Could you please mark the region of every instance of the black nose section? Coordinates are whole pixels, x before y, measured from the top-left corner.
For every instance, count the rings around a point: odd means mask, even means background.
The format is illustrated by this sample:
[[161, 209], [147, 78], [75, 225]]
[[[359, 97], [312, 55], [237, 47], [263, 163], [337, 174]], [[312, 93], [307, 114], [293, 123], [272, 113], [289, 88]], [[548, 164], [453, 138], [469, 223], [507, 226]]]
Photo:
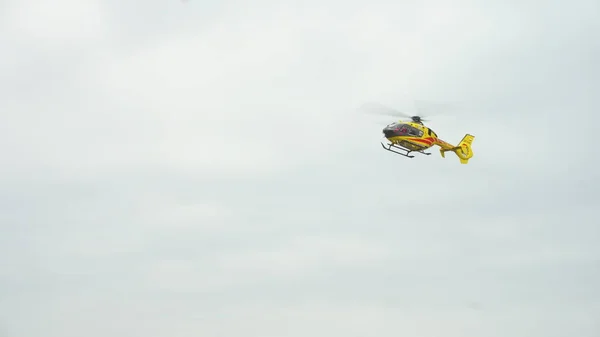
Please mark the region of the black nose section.
[[401, 133], [399, 129], [399, 127], [395, 126], [391, 127], [387, 127], [383, 129], [383, 133], [386, 138], [388, 138], [401, 135]]

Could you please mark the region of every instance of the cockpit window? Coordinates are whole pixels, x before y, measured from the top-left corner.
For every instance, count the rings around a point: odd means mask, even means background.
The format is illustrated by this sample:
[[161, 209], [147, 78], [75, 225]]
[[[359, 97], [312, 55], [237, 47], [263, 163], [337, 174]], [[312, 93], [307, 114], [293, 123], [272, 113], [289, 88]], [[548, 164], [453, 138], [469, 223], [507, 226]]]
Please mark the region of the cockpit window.
[[402, 135], [406, 135], [411, 136], [420, 137], [423, 135], [423, 131], [411, 126], [412, 125], [401, 123], [397, 123], [395, 122], [388, 125], [387, 128], [390, 129], [396, 130], [397, 134]]
[[405, 125], [406, 129], [407, 129], [407, 133], [412, 136], [420, 137], [423, 135], [423, 131], [408, 125]]

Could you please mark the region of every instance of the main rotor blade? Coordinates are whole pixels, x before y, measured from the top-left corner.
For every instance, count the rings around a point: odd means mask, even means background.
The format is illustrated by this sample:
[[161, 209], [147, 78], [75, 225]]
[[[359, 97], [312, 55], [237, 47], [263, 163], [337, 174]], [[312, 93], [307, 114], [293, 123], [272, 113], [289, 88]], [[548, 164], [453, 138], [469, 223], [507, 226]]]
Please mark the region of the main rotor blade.
[[459, 108], [464, 105], [462, 103], [456, 102], [427, 101], [423, 100], [416, 100], [415, 105], [420, 116], [425, 117], [434, 117], [449, 116], [453, 115], [463, 109]]
[[360, 111], [361, 110], [368, 113], [387, 116], [391, 116], [407, 118], [411, 118], [412, 116], [406, 113], [390, 108], [379, 103], [373, 102], [369, 102], [364, 104], [360, 107]]

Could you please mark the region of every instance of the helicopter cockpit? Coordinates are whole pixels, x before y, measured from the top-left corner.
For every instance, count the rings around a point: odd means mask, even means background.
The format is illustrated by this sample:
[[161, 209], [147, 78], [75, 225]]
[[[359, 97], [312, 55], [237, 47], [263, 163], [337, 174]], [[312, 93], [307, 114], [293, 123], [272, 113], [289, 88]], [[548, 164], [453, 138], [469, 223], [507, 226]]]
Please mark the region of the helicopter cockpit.
[[416, 128], [408, 124], [395, 122], [386, 126], [383, 130], [383, 132], [386, 137], [405, 136], [409, 136], [420, 137], [423, 135], [423, 131]]

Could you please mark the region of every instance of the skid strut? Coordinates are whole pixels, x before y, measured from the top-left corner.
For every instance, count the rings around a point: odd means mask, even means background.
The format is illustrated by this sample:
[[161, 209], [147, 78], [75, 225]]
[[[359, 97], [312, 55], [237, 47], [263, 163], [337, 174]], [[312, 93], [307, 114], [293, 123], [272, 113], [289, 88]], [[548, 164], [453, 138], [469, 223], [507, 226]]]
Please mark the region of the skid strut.
[[[409, 158], [414, 158], [414, 155], [409, 154], [412, 152], [417, 152], [426, 155], [431, 155], [431, 153], [425, 152], [421, 150], [415, 150], [417, 151], [410, 150], [398, 145], [390, 143], [387, 144], [387, 146], [382, 143], [381, 142], [382, 147], [386, 150]], [[396, 151], [393, 149], [397, 149], [404, 152], [406, 153], [404, 153]]]

